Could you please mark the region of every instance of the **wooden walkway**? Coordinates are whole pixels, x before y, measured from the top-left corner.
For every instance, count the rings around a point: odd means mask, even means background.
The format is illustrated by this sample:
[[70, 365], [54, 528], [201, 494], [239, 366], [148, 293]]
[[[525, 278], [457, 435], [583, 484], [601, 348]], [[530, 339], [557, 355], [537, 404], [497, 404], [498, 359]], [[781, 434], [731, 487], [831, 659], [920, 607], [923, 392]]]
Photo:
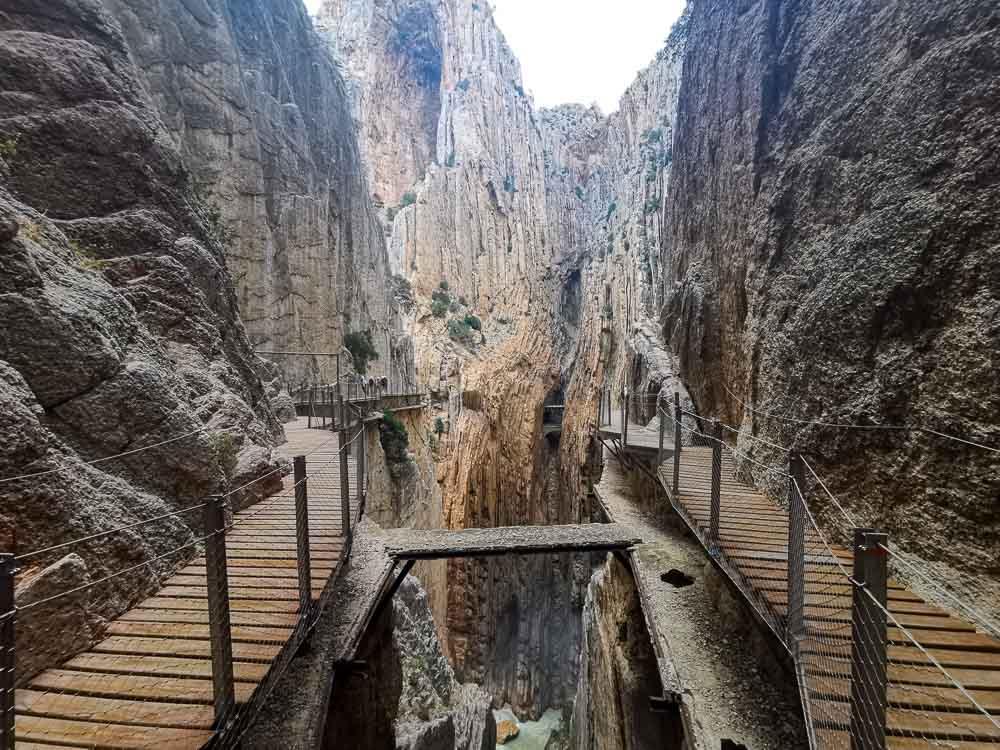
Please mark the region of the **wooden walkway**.
[[[166, 581], [157, 594], [145, 600], [108, 625], [106, 637], [88, 651], [38, 675], [16, 694], [16, 736], [19, 749], [36, 750], [59, 747], [197, 749], [213, 737], [213, 693], [204, 558], [199, 556]], [[248, 701], [266, 676], [299, 623], [295, 512], [291, 476], [278, 494], [235, 515], [234, 525], [226, 534], [236, 698], [240, 704]], [[304, 429], [302, 419], [287, 428], [288, 442], [281, 450], [288, 456], [312, 452], [307, 464], [312, 595], [318, 599], [344, 556], [336, 433]], [[349, 460], [351, 494], [356, 505], [356, 450]]]
[[[936, 668], [925, 653], [934, 657], [993, 718], [1000, 718], [1000, 642], [944, 610], [929, 603], [897, 581], [889, 579], [887, 609], [920, 645], [920, 649], [894, 622], [886, 628], [888, 651], [888, 683], [887, 746], [890, 750], [920, 750], [936, 748], [959, 750], [1000, 750], [1000, 730], [969, 701], [946, 675]], [[852, 628], [851, 619], [852, 587], [830, 554], [830, 550], [848, 572], [853, 568], [853, 551], [832, 544], [829, 552], [815, 532], [805, 534], [806, 559], [805, 636], [798, 641], [800, 686], [808, 718], [815, 729], [815, 748], [850, 748], [849, 721]], [[723, 450], [719, 540], [716, 560], [780, 640], [786, 641], [788, 512], [754, 487], [735, 479], [735, 463]], [[681, 452], [678, 492], [672, 494], [673, 456], [659, 468], [659, 477], [671, 503], [705, 547], [709, 547], [712, 447], [684, 447]], [[646, 443], [659, 431], [629, 424], [629, 442]], [[601, 434], [620, 439], [621, 423], [613, 421], [600, 426]], [[668, 434], [664, 448], [672, 448], [673, 438]]]

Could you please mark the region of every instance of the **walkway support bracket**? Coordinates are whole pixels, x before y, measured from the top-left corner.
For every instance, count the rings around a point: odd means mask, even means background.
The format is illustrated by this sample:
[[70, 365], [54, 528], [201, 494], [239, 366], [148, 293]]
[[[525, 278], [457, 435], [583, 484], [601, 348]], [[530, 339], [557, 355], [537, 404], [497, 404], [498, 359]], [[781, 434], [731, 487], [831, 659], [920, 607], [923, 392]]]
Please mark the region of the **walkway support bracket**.
[[658, 393], [656, 402], [657, 406], [656, 410], [659, 428], [657, 462], [657, 471], [663, 463], [663, 451], [665, 432], [665, 422], [663, 418], [663, 413], [660, 401], [660, 397]]
[[15, 725], [15, 627], [16, 621], [15, 598], [15, 581], [16, 563], [13, 554], [0, 554], [0, 750], [15, 750]]
[[886, 750], [887, 634], [886, 630], [887, 568], [886, 550], [888, 541], [887, 534], [870, 529], [858, 528], [854, 535], [850, 722], [851, 750]]
[[787, 608], [786, 637], [788, 646], [796, 653], [794, 649], [798, 639], [804, 634], [805, 558], [805, 527], [806, 523], [804, 501], [801, 492], [804, 482], [804, 466], [801, 455], [793, 450], [789, 455], [789, 505], [787, 579]]
[[299, 611], [301, 617], [307, 616], [311, 602], [311, 564], [306, 465], [306, 458], [303, 454], [293, 458], [293, 466], [295, 509], [297, 561], [299, 596]]
[[225, 528], [225, 498], [219, 494], [210, 498], [205, 510], [205, 550], [208, 611], [212, 666], [215, 719], [214, 729], [220, 730], [224, 728], [235, 707], [235, 700], [231, 625], [229, 600]]

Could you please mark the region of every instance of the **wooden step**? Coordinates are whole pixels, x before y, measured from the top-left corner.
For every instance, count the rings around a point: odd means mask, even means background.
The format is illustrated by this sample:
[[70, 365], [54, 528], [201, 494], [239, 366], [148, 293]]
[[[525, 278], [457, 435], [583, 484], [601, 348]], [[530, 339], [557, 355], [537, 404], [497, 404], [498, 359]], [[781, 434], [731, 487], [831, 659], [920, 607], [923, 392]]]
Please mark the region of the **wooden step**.
[[86, 696], [63, 693], [41, 692], [30, 689], [18, 689], [15, 694], [15, 710], [18, 714], [40, 716], [59, 719], [171, 728], [186, 728], [211, 730], [214, 720], [214, 707], [207, 706]]
[[[31, 680], [29, 687], [34, 690], [112, 698], [203, 704], [213, 704], [213, 689], [211, 680], [95, 673], [61, 669], [50, 669], [41, 673]], [[237, 701], [245, 702], [256, 687], [256, 683], [236, 682], [235, 686]]]
[[74, 747], [99, 748], [109, 750], [149, 750], [152, 746], [159, 750], [198, 750], [212, 738], [212, 731], [200, 729], [171, 729], [99, 722], [85, 722], [41, 717], [17, 715], [15, 726], [15, 735], [21, 748], [21, 741], [49, 743]]

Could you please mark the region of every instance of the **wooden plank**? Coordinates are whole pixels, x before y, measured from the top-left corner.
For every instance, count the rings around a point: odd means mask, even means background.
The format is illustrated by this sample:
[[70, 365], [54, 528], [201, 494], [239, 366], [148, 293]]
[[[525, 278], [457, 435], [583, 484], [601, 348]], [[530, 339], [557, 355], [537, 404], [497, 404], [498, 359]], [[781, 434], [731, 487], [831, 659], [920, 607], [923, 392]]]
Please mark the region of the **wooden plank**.
[[[149, 655], [175, 657], [188, 657], [211, 658], [210, 645], [209, 641], [111, 636], [92, 647], [92, 651], [98, 653], [134, 655]], [[268, 663], [274, 660], [280, 651], [280, 647], [270, 644], [248, 643], [233, 643], [234, 660], [251, 662]]]
[[[887, 690], [887, 699], [890, 705], [898, 708], [921, 709], [936, 711], [967, 713], [979, 713], [970, 699], [955, 687], [903, 685], [889, 683]], [[806, 679], [807, 687], [813, 698], [843, 702], [850, 702], [851, 688], [851, 679], [809, 674]], [[976, 690], [966, 689], [966, 693], [988, 712], [993, 713], [1000, 711], [1000, 692], [992, 690]]]
[[[169, 623], [187, 623], [209, 625], [208, 610], [166, 610], [137, 608], [123, 614], [117, 621], [122, 622]], [[251, 626], [292, 629], [299, 623], [299, 614], [248, 612], [230, 612], [230, 620], [232, 625]]]
[[[107, 634], [120, 636], [177, 639], [210, 639], [209, 626], [186, 623], [162, 623], [138, 622], [118, 620], [109, 624]], [[233, 642], [275, 644], [282, 645], [291, 637], [292, 628], [280, 627], [235, 626], [231, 628]]]
[[107, 723], [84, 722], [20, 715], [16, 717], [15, 734], [19, 741], [50, 742], [74, 747], [103, 748], [110, 750], [148, 750], [151, 746], [161, 750], [195, 750], [207, 743], [212, 736], [211, 731], [196, 729], [169, 729]]
[[[890, 708], [887, 712], [887, 730], [890, 734], [961, 739], [980, 741], [987, 739], [1000, 741], [1000, 730], [985, 716], [981, 714], [960, 713]], [[811, 702], [820, 715], [835, 716], [844, 716], [844, 708], [825, 700], [816, 700]]]
[[211, 729], [214, 721], [214, 710], [212, 706], [205, 706], [174, 703], [128, 700], [43, 692], [27, 689], [18, 689], [15, 695], [15, 711], [20, 714], [71, 720], [171, 728]]
[[[945, 668], [956, 667], [1000, 671], [1000, 654], [981, 652], [933, 648], [924, 649]], [[800, 643], [801, 653], [814, 655], [819, 658], [851, 659], [851, 643], [847, 640], [818, 640], [808, 634]], [[931, 663], [921, 651], [912, 645], [899, 645], [891, 644], [888, 648], [888, 658], [890, 662], [930, 667]]]
[[[62, 666], [77, 671], [87, 671], [120, 674], [134, 674], [138, 675], [204, 679], [212, 679], [212, 661], [208, 658], [178, 658], [125, 654], [106, 654], [89, 652], [75, 656]], [[259, 682], [263, 680], [268, 670], [268, 665], [235, 661], [233, 666], [235, 679], [242, 682]]]
[[[141, 602], [136, 606], [141, 608], [190, 610], [194, 611], [207, 610], [208, 605], [206, 597], [181, 597], [155, 596]], [[277, 601], [265, 599], [230, 599], [230, 611], [259, 612], [298, 612], [298, 602], [286, 601]]]
[[[887, 737], [887, 750], [997, 750], [997, 745], [989, 742], [972, 742], [957, 740], [949, 740], [945, 743], [918, 738], [894, 737]], [[818, 730], [817, 734], [817, 745], [821, 750], [850, 747], [850, 737], [846, 731], [826, 730]]]
[[[135, 699], [171, 702], [211, 704], [214, 700], [211, 680], [112, 674], [76, 671], [58, 668], [44, 671], [31, 680], [29, 687], [34, 690], [112, 698]], [[245, 702], [256, 687], [256, 683], [236, 682], [235, 686], [237, 701]]]
[[[949, 666], [947, 675], [926, 661], [924, 666], [916, 666], [890, 661], [888, 665], [888, 678], [891, 682], [900, 684], [931, 685], [950, 687], [954, 686], [953, 679], [958, 681], [967, 689], [1000, 691], [1000, 670], [976, 669]], [[843, 677], [849, 677], [851, 673], [851, 663], [849, 658], [835, 658], [826, 654], [807, 654], [802, 658], [807, 673], [816, 674], [828, 674]]]

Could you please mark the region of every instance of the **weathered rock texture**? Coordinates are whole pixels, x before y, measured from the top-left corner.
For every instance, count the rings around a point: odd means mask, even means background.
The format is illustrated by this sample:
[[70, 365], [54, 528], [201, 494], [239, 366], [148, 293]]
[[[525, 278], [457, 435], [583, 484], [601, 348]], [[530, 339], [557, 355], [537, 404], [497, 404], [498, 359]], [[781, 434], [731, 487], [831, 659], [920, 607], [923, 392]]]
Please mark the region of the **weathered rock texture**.
[[[237, 300], [212, 218], [196, 196], [181, 153], [161, 119], [109, 3], [11, 0], [0, 15], [0, 209], [4, 230], [0, 250], [0, 441], [0, 478], [50, 471], [44, 476], [3, 483], [0, 534], [2, 549], [22, 553], [200, 503], [206, 495], [273, 470], [278, 464], [270, 449], [280, 436], [249, 340], [237, 311]], [[157, 584], [159, 577], [196, 551], [188, 524], [200, 525], [197, 512], [24, 560], [25, 603], [63, 583], [84, 584], [188, 544], [179, 555], [156, 560], [134, 575], [115, 578], [72, 599], [23, 610], [18, 678], [25, 678], [60, 649], [32, 645], [56, 641], [68, 648], [98, 633], [103, 622]], [[159, 447], [88, 466], [84, 462], [160, 443]], [[61, 602], [80, 615], [52, 614]], [[68, 552], [76, 553], [51, 569], [39, 570]]]
[[660, 694], [661, 689], [656, 660], [634, 583], [628, 570], [616, 559], [609, 556], [608, 561], [595, 574], [589, 586], [583, 615], [584, 633], [580, 683], [574, 708], [572, 746], [578, 750], [621, 750], [657, 747], [679, 750], [683, 747], [683, 730], [678, 716], [649, 710], [649, 697]]
[[[737, 4], [713, 0], [693, 4], [673, 142], [673, 167], [665, 205], [664, 328], [700, 410], [742, 427], [740, 446], [767, 463], [783, 463], [783, 456], [752, 441], [754, 434], [806, 452], [827, 484], [862, 524], [885, 528], [901, 546], [968, 571], [997, 575], [997, 454], [923, 432], [833, 429], [807, 421], [925, 427], [998, 446], [1000, 397], [995, 375], [1000, 349], [1000, 230], [996, 220], [1000, 97], [1000, 8], [989, 2], [897, 0], [884, 4], [802, 3], [783, 0]], [[753, 415], [741, 402], [754, 404], [766, 413]], [[830, 507], [819, 492], [812, 501]]]
[[[382, 231], [371, 203], [343, 81], [299, 0], [166, 0], [156, 1], [106, 0], [121, 22], [133, 56], [168, 131], [177, 143], [226, 247], [226, 262], [236, 282], [240, 310], [252, 343], [265, 351], [337, 352], [350, 330], [371, 330], [380, 358], [371, 368], [380, 375], [388, 373], [390, 348], [400, 341]], [[320, 377], [329, 382], [337, 372], [332, 358], [285, 357], [278, 359], [292, 387]], [[350, 359], [345, 357], [340, 366], [345, 372]]]
[[[437, 479], [442, 488], [441, 525], [451, 528], [539, 523], [572, 523], [589, 520], [575, 485], [567, 488], [559, 480], [558, 446], [541, 439], [542, 404], [562, 401], [560, 359], [572, 351], [575, 324], [563, 326], [562, 308], [579, 306], [575, 212], [582, 210], [570, 180], [555, 193], [548, 190], [545, 144], [530, 98], [522, 91], [519, 64], [496, 27], [487, 3], [347, 0], [328, 0], [319, 20], [351, 81], [350, 88], [378, 201], [390, 204], [390, 255], [411, 284], [416, 302], [407, 317], [419, 379], [452, 391], [445, 434], [436, 437]], [[484, 683], [498, 702], [535, 716], [572, 698], [581, 608], [590, 561], [567, 556], [532, 560], [453, 561], [448, 564], [444, 608], [435, 607], [435, 616], [459, 677]], [[470, 313], [481, 319], [481, 329], [462, 330], [461, 322]], [[436, 294], [442, 316], [431, 312]], [[433, 601], [443, 598], [431, 582]], [[432, 433], [429, 418], [420, 433]]]

